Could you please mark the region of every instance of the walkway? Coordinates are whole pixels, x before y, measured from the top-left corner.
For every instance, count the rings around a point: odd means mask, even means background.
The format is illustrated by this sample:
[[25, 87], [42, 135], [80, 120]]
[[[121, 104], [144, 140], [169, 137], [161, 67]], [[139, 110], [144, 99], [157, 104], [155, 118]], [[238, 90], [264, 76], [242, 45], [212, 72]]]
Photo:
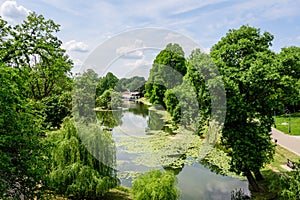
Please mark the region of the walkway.
[[300, 156], [300, 136], [291, 136], [284, 133], [274, 128], [272, 128], [272, 137], [273, 139], [277, 139], [277, 143], [281, 146], [296, 154]]

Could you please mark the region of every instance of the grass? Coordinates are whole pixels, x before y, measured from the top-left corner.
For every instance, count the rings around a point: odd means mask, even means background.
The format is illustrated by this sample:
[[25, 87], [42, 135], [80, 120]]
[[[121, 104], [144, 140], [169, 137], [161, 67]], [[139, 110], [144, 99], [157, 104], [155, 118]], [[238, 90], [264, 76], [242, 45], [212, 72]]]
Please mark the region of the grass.
[[133, 200], [133, 195], [132, 197], [131, 191], [130, 189], [123, 186], [119, 186], [116, 188], [112, 189], [102, 198], [100, 199], [107, 200]]
[[250, 199], [257, 199], [261, 200], [268, 199], [276, 199], [276, 194], [270, 191], [270, 187], [272, 184], [276, 191], [278, 191], [282, 188], [275, 187], [278, 186], [273, 184], [274, 181], [279, 178], [279, 175], [287, 172], [288, 171], [281, 166], [284, 165], [286, 166], [287, 160], [288, 158], [292, 161], [299, 161], [300, 157], [300, 156], [297, 155], [278, 145], [277, 145], [275, 150], [274, 161], [269, 164], [262, 170], [261, 171], [265, 179], [266, 180], [260, 181], [258, 182], [259, 186], [263, 189], [263, 191], [258, 193], [252, 192], [252, 198]]
[[[281, 131], [287, 134], [293, 135], [297, 135], [300, 136], [300, 113], [292, 113], [294, 114], [290, 114], [290, 118], [288, 114], [280, 115], [275, 117], [275, 120], [276, 128]], [[288, 128], [290, 124], [290, 133], [288, 133]]]

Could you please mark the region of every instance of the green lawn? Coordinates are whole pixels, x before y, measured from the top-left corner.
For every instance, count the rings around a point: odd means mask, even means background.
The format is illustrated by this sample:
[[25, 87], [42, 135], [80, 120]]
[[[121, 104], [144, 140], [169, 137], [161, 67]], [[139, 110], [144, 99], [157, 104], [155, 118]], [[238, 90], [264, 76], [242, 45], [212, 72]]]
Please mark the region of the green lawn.
[[283, 114], [285, 115], [276, 116], [275, 118], [276, 128], [281, 131], [288, 134], [289, 121], [290, 123], [290, 135], [299, 135], [300, 137], [300, 113], [294, 113], [290, 115], [290, 119], [289, 120], [289, 115]]

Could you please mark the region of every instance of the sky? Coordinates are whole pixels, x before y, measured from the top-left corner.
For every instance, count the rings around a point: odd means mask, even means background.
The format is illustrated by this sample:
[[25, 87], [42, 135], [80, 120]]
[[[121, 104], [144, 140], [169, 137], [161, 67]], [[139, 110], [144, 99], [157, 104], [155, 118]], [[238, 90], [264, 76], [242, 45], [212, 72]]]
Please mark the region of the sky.
[[244, 24], [260, 28], [261, 32], [267, 31], [274, 35], [272, 50], [279, 52], [282, 47], [293, 46], [300, 46], [300, 0], [294, 0], [184, 0], [154, 0], [148, 1], [142, 0], [138, 1], [128, 0], [81, 0], [15, 0], [0, 0], [0, 15], [11, 24], [17, 24], [22, 22], [30, 12], [41, 14], [47, 19], [52, 19], [56, 23], [61, 25], [59, 34], [57, 34], [68, 54], [75, 64], [75, 70], [79, 71], [88, 65], [100, 68], [99, 73], [103, 73], [115, 68], [118, 77], [136, 73], [147, 73], [139, 69], [149, 70], [155, 56], [169, 42], [181, 43], [188, 57], [191, 48], [197, 46], [206, 52], [224, 36], [229, 29], [237, 29]]

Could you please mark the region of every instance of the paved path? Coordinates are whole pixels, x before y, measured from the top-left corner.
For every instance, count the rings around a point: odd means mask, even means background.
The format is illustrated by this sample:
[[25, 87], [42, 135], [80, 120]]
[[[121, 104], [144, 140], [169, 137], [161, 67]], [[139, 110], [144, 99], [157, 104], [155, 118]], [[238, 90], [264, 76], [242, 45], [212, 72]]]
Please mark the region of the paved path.
[[272, 137], [273, 139], [277, 139], [277, 143], [281, 146], [300, 156], [300, 136], [291, 136], [284, 133], [274, 128], [272, 128]]

